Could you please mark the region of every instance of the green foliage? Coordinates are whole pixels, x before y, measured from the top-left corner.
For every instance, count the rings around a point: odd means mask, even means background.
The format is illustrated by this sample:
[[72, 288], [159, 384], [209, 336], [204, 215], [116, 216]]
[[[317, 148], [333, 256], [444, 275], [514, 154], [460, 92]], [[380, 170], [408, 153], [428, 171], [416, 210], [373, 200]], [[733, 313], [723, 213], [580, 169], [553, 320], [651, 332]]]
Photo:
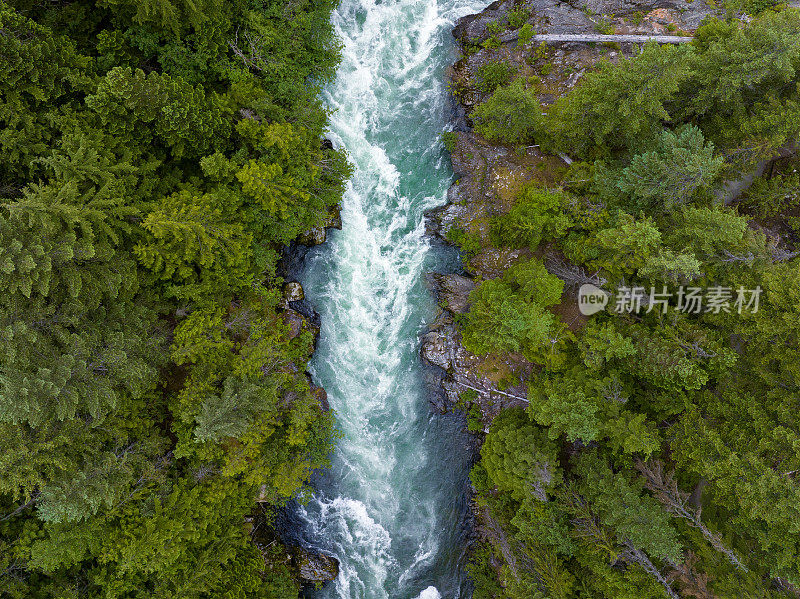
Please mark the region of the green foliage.
[[518, 29], [524, 25], [530, 16], [530, 11], [524, 7], [519, 7], [508, 11], [507, 18], [509, 25], [512, 29]]
[[718, 208], [684, 207], [675, 219], [675, 225], [665, 240], [674, 247], [683, 247], [704, 260], [705, 270], [722, 273], [729, 272], [737, 264], [763, 264], [771, 259], [768, 242], [763, 233], [748, 226], [747, 218], [729, 210]]
[[[748, 191], [745, 203], [749, 210], [762, 219], [780, 217], [792, 210], [800, 197], [800, 176], [794, 172], [793, 174], [781, 175], [771, 178], [758, 177]], [[798, 228], [790, 215], [787, 220], [792, 228]]]
[[477, 70], [479, 81], [476, 88], [485, 93], [492, 93], [499, 87], [507, 85], [511, 80], [514, 72], [512, 67], [508, 63], [498, 60], [491, 60], [480, 65]]
[[[766, 11], [751, 22], [707, 20], [687, 46], [647, 45], [633, 59], [601, 64], [547, 109], [547, 115], [524, 121], [535, 101], [519, 78], [473, 111], [477, 131], [490, 141], [521, 144], [535, 140], [544, 151], [568, 153], [575, 161], [558, 188], [524, 187], [508, 211], [492, 219], [492, 240], [500, 252], [516, 250], [526, 257], [476, 288], [462, 330], [464, 347], [476, 353], [492, 352], [529, 386], [527, 407], [502, 410], [486, 432], [480, 463], [473, 468], [481, 534], [492, 569], [480, 568], [479, 587], [486, 596], [638, 599], [672, 597], [784, 597], [778, 585], [800, 585], [796, 532], [800, 434], [795, 417], [800, 367], [797, 181], [795, 160], [768, 161], [793, 150], [800, 131], [800, 11]], [[584, 316], [573, 311], [580, 286], [590, 283], [611, 294], [605, 312]], [[769, 168], [742, 196], [722, 206], [714, 192], [724, 180], [745, 179], [762, 160]], [[730, 301], [724, 310], [686, 308], [687, 287], [728, 291]], [[623, 286], [644, 296], [639, 311], [613, 311]], [[738, 294], [760, 289], [758, 310], [736, 303]], [[649, 301], [667, 295], [668, 309]], [[557, 329], [556, 312], [571, 329]], [[547, 60], [543, 50], [533, 59]]]
[[644, 267], [651, 255], [655, 253], [661, 245], [661, 233], [653, 221], [648, 218], [637, 220], [627, 214], [622, 213], [618, 216], [619, 224], [614, 227], [602, 229], [596, 233], [596, 244], [601, 264], [610, 272], [616, 274], [631, 274]]
[[70, 522], [87, 519], [102, 510], [111, 510], [124, 499], [137, 491], [136, 485], [157, 480], [160, 474], [158, 465], [150, 463], [148, 456], [154, 448], [132, 445], [110, 451], [105, 451], [87, 458], [86, 463], [72, 476], [63, 476], [50, 481], [42, 490], [37, 507], [38, 517], [45, 522]]
[[618, 537], [624, 543], [627, 539], [635, 546], [658, 558], [676, 560], [680, 560], [682, 548], [669, 517], [654, 499], [642, 493], [643, 482], [639, 479], [633, 483], [624, 476], [611, 470], [606, 463], [587, 453], [582, 456], [578, 464], [578, 472], [584, 480], [586, 494], [603, 523], [615, 530]]
[[73, 42], [30, 20], [3, 4], [0, 8], [0, 26], [6, 33], [0, 40], [0, 68], [4, 81], [0, 111], [0, 145], [4, 158], [0, 167], [0, 177], [9, 184], [9, 178], [25, 178], [34, 175], [37, 170], [31, 159], [46, 152], [58, 135], [58, 123], [52, 119], [59, 113], [49, 103], [59, 103], [67, 107], [77, 102], [75, 97], [90, 90], [92, 77], [89, 71], [91, 59], [78, 53]]
[[713, 158], [714, 144], [704, 145], [703, 133], [695, 126], [686, 126], [676, 132], [664, 131], [659, 138], [655, 150], [635, 156], [630, 165], [624, 169], [617, 185], [622, 192], [629, 195], [634, 201], [634, 205], [639, 208], [672, 210], [675, 206], [691, 201], [700, 190], [707, 189], [713, 185], [723, 166], [723, 158]]
[[309, 330], [291, 335], [279, 306], [281, 280], [273, 276], [281, 247], [307, 229], [322, 225], [341, 197], [350, 169], [345, 154], [321, 143], [328, 116], [317, 97], [320, 84], [332, 76], [340, 49], [330, 27], [331, 2], [302, 2], [284, 7], [265, 2], [126, 0], [40, 4], [22, 1], [0, 5], [0, 285], [0, 595], [23, 598], [88, 597], [120, 598], [296, 597], [300, 589], [279, 544], [261, 553], [242, 526], [258, 498], [275, 506], [302, 492], [312, 470], [326, 465], [333, 435], [332, 415], [324, 412], [304, 373], [313, 342]]
[[455, 152], [457, 145], [457, 134], [452, 131], [445, 131], [441, 136], [442, 142], [447, 152], [451, 153]]
[[528, 185], [520, 192], [514, 205], [510, 211], [493, 222], [493, 233], [500, 244], [512, 247], [529, 247], [534, 250], [542, 241], [563, 236], [571, 224], [569, 216], [564, 213], [564, 206], [567, 200], [565, 194], [556, 190], [549, 190], [533, 185]]
[[477, 405], [473, 404], [467, 413], [467, 428], [470, 432], [477, 433], [483, 429], [483, 421], [480, 409]]
[[510, 286], [499, 280], [483, 282], [471, 295], [472, 306], [469, 320], [464, 329], [464, 343], [466, 348], [475, 353], [485, 353], [493, 351], [509, 351], [531, 353], [545, 345], [548, 340], [548, 335], [555, 322], [555, 317], [537, 304], [530, 304], [516, 294]]
[[507, 410], [493, 421], [489, 436], [481, 451], [482, 462], [490, 479], [497, 487], [499, 491], [510, 493], [516, 500], [521, 501], [530, 498], [540, 501], [547, 501], [547, 489], [557, 484], [561, 477], [556, 458], [556, 445], [548, 439], [544, 431], [530, 422], [523, 410]]
[[593, 322], [587, 325], [579, 344], [584, 364], [591, 368], [599, 368], [615, 359], [626, 359], [636, 354], [636, 350], [632, 340], [619, 332], [609, 323], [601, 323]]
[[447, 240], [459, 247], [464, 254], [468, 258], [475, 255], [480, 252], [482, 245], [480, 237], [476, 234], [468, 232], [458, 227], [451, 227], [447, 232]]
[[0, 235], [3, 239], [1, 278], [7, 291], [0, 300], [3, 322], [3, 372], [0, 378], [0, 419], [7, 422], [27, 422], [35, 426], [53, 419], [68, 420], [79, 414], [100, 418], [119, 407], [128, 394], [140, 395], [154, 383], [158, 359], [151, 350], [158, 345], [158, 336], [148, 341], [154, 327], [155, 313], [144, 303], [137, 304], [132, 301], [138, 290], [136, 267], [128, 252], [115, 250], [120, 242], [112, 224], [115, 205], [107, 206], [104, 214], [102, 202], [80, 205], [74, 184], [59, 191], [49, 187], [31, 187], [20, 201], [4, 203], [0, 211]]
[[167, 75], [152, 72], [147, 76], [140, 68], [134, 71], [124, 67], [115, 67], [109, 71], [99, 84], [95, 93], [86, 98], [86, 106], [96, 113], [106, 131], [114, 135], [133, 136], [141, 145], [156, 141], [169, 148], [176, 159], [187, 155], [195, 157], [207, 152], [212, 139], [227, 137], [230, 124], [223, 112], [207, 97], [203, 90]]
[[524, 353], [530, 360], [551, 341], [550, 337], [558, 328], [557, 317], [545, 308], [559, 303], [564, 283], [548, 273], [540, 261], [531, 260], [516, 265], [507, 271], [501, 279], [483, 281], [470, 295], [471, 307], [462, 337], [465, 347], [475, 353], [511, 351]]
[[614, 34], [615, 28], [607, 19], [601, 18], [595, 23], [595, 28], [598, 33], [605, 35], [610, 35]]
[[701, 276], [701, 263], [692, 253], [677, 253], [671, 249], [667, 248], [662, 250], [656, 255], [649, 257], [643, 267], [639, 269], [638, 273], [642, 278], [672, 283], [686, 283], [694, 280]]
[[501, 87], [496, 90], [489, 100], [477, 106], [471, 115], [475, 122], [476, 131], [483, 136], [492, 141], [501, 141], [512, 144], [521, 144], [530, 142], [541, 128], [542, 116], [542, 110], [534, 90], [526, 88], [523, 80], [519, 78], [506, 87]]
[[649, 44], [638, 57], [615, 65], [607, 64], [586, 76], [573, 92], [560, 98], [549, 111], [548, 130], [555, 146], [584, 158], [606, 156], [623, 151], [631, 155], [652, 150], [665, 123], [676, 126], [686, 122], [699, 126], [706, 138], [714, 141], [716, 146], [728, 149], [744, 164], [770, 156], [796, 134], [800, 125], [797, 116], [796, 64], [800, 51], [797, 34], [800, 30], [800, 15], [794, 9], [775, 13], [768, 13], [746, 28], [711, 20], [698, 29], [693, 44], [677, 48]]
[[286, 217], [295, 199], [302, 201], [309, 197], [297, 188], [292, 178], [285, 175], [280, 165], [276, 164], [269, 165], [252, 160], [236, 174], [237, 178], [241, 183], [244, 193], [259, 202], [268, 215]]
[[525, 23], [520, 29], [518, 35], [518, 46], [522, 47], [528, 44], [532, 40], [535, 33], [534, 29], [529, 23]]
[[689, 51], [685, 46], [676, 47], [662, 46], [651, 43], [644, 46], [642, 53], [618, 66], [603, 62], [597, 71], [587, 74], [571, 93], [559, 98], [549, 111], [545, 123], [555, 146], [574, 153], [580, 157], [588, 157], [594, 154], [609, 154], [620, 149], [645, 147], [661, 133], [664, 122], [669, 122], [672, 118], [666, 107], [690, 75], [686, 64]]
[[496, 20], [489, 22], [486, 26], [486, 30], [489, 34], [494, 35], [501, 33], [504, 29], [504, 25], [500, 21]]
[[[502, 31], [502, 26], [498, 26], [494, 28], [495, 32], [486, 39], [481, 45], [484, 49], [491, 50], [497, 49], [501, 46], [501, 42], [497, 34], [501, 29]], [[486, 29], [489, 30], [489, 28]]]
[[218, 206], [218, 201], [211, 195], [197, 196], [188, 192], [181, 192], [163, 200], [159, 209], [150, 212], [141, 225], [150, 235], [148, 242], [136, 245], [135, 252], [141, 264], [160, 279], [169, 282], [166, 294], [182, 299], [195, 301], [218, 294], [223, 295], [251, 285], [250, 263], [252, 238], [239, 223], [226, 223]]
[[[781, 95], [795, 90], [784, 88], [791, 83], [796, 73], [796, 63], [800, 50], [797, 34], [800, 30], [800, 15], [795, 9], [766, 15], [745, 29], [721, 25], [712, 21], [698, 31], [702, 51], [692, 62], [692, 76], [690, 82], [694, 93], [681, 112], [697, 115], [704, 119], [710, 130], [722, 132], [729, 136], [735, 134], [733, 129], [746, 121], [750, 109], [764, 97], [775, 94], [776, 100]], [[734, 119], [725, 124], [722, 119]], [[707, 34], [705, 28], [711, 29]]]
[[568, 440], [574, 441], [579, 439], [586, 443], [598, 438], [600, 434], [598, 415], [599, 407], [578, 381], [564, 379], [555, 384], [551, 381], [544, 381], [538, 398], [533, 398], [530, 407], [532, 418], [541, 425], [549, 427], [548, 432], [555, 437], [565, 434]]
[[794, 579], [798, 568], [795, 536], [790, 532], [796, 515], [797, 488], [789, 479], [764, 464], [743, 446], [736, 453], [725, 444], [721, 435], [694, 410], [687, 412], [675, 426], [677, 457], [678, 464], [714, 481], [713, 486], [718, 501], [731, 511], [733, 519], [732, 525], [740, 527], [740, 533], [755, 538], [758, 552], [767, 552], [770, 556], [767, 568], [772, 576], [786, 576]]
[[481, 545], [471, 550], [473, 551], [466, 569], [474, 586], [473, 595], [473, 599], [500, 599], [504, 596], [504, 592], [499, 582], [496, 578], [496, 574], [493, 570], [490, 561], [493, 557], [491, 548], [485, 545]]

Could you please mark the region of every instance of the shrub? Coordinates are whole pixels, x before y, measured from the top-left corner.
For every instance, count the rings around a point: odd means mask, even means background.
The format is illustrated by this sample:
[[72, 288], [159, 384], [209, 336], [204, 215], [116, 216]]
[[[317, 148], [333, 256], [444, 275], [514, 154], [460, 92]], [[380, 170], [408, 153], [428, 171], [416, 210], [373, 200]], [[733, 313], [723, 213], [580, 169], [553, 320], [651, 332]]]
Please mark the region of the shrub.
[[528, 23], [524, 24], [519, 31], [518, 38], [518, 46], [520, 47], [525, 45], [529, 43], [533, 38], [535, 32], [532, 26]]
[[493, 21], [488, 23], [486, 27], [487, 32], [492, 35], [498, 34], [504, 30], [504, 26], [498, 21]]
[[482, 43], [481, 46], [486, 49], [498, 49], [501, 45], [500, 39], [494, 33]]
[[512, 10], [508, 13], [507, 17], [509, 25], [512, 29], [517, 29], [523, 26], [526, 22], [530, 16], [530, 11], [524, 7], [520, 7]]
[[479, 66], [477, 70], [477, 74], [480, 80], [477, 86], [479, 90], [485, 93], [492, 93], [499, 87], [508, 84], [512, 79], [514, 72], [513, 67], [506, 62], [498, 60], [492, 60]]
[[615, 29], [612, 23], [605, 18], [602, 18], [596, 22], [595, 27], [598, 33], [605, 35], [610, 35], [615, 33]]
[[518, 79], [507, 86], [498, 88], [490, 99], [478, 106], [472, 114], [476, 130], [479, 134], [493, 141], [501, 141], [512, 144], [519, 144], [528, 143], [541, 128], [542, 110], [534, 91], [526, 88], [522, 79]]
[[535, 249], [544, 238], [562, 237], [571, 224], [571, 220], [562, 210], [565, 199], [563, 192], [544, 189], [535, 185], [529, 185], [522, 190], [510, 212], [496, 219], [493, 223], [492, 232], [500, 244], [515, 247], [528, 247]]
[[470, 233], [459, 227], [451, 227], [446, 234], [448, 241], [458, 246], [467, 257], [473, 256], [480, 252], [482, 245], [478, 235]]
[[452, 154], [456, 150], [457, 138], [457, 133], [450, 131], [442, 133], [441, 138], [443, 144], [448, 153]]

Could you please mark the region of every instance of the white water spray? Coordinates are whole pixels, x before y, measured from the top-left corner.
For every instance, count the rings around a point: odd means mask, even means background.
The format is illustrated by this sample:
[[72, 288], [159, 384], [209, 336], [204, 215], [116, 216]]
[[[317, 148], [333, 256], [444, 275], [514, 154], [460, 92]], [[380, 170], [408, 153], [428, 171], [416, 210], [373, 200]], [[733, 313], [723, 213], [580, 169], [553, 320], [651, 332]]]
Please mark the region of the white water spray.
[[319, 594], [324, 597], [344, 599], [437, 599], [462, 597], [463, 577], [458, 571], [458, 529], [460, 514], [455, 497], [463, 480], [465, 463], [452, 455], [457, 429], [430, 416], [418, 358], [418, 335], [433, 306], [421, 282], [429, 248], [424, 236], [423, 211], [442, 203], [452, 175], [442, 159], [439, 138], [445, 124], [444, 68], [453, 58], [449, 29], [458, 17], [478, 11], [486, 2], [463, 0], [342, 0], [332, 22], [345, 47], [336, 82], [326, 91], [326, 101], [333, 110], [330, 138], [347, 150], [356, 170], [343, 199], [343, 229], [330, 235], [330, 242], [309, 252], [303, 280], [307, 296], [323, 317], [320, 343], [311, 365], [313, 377], [326, 388], [343, 436], [338, 443], [332, 472], [310, 503], [300, 510], [309, 536], [322, 550], [334, 553], [341, 563], [339, 579]]

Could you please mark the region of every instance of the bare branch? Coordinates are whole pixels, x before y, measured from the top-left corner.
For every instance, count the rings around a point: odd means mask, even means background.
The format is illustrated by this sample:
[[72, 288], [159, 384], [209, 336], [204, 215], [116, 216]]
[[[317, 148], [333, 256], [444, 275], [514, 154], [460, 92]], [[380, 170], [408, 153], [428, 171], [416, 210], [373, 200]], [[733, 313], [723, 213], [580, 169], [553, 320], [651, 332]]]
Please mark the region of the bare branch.
[[727, 557], [731, 564], [748, 573], [748, 568], [741, 562], [734, 552], [723, 544], [721, 534], [712, 532], [703, 523], [700, 517], [702, 509], [692, 510], [687, 505], [690, 495], [680, 490], [673, 472], [665, 473], [661, 460], [652, 460], [645, 463], [637, 457], [634, 461], [636, 469], [645, 477], [645, 487], [652, 491], [659, 502], [665, 507], [666, 511], [676, 517], [688, 520], [690, 525], [698, 529], [712, 546]]
[[521, 401], [527, 404], [529, 401], [528, 399], [523, 397], [511, 394], [498, 390], [494, 389], [490, 390], [480, 389], [467, 384], [462, 382], [456, 381], [456, 384], [467, 388], [477, 392], [481, 395], [491, 397], [492, 394], [495, 393], [514, 399]]
[[570, 263], [555, 256], [548, 256], [545, 261], [545, 265], [549, 273], [554, 275], [563, 280], [566, 286], [576, 288], [584, 284], [592, 284], [600, 288], [606, 284], [607, 280], [601, 276], [598, 271], [590, 275], [580, 266]]

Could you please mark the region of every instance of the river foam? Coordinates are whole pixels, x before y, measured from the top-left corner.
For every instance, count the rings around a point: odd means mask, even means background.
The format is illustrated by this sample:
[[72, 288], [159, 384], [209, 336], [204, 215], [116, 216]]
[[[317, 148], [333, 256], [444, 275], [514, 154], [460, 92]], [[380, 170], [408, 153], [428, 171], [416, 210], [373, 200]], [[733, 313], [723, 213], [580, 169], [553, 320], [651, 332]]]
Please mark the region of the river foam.
[[309, 251], [301, 278], [307, 297], [322, 316], [321, 338], [310, 367], [314, 379], [325, 387], [341, 432], [330, 473], [320, 479], [315, 496], [298, 512], [306, 527], [306, 541], [340, 559], [340, 574], [335, 582], [319, 592], [319, 597], [346, 599], [453, 599], [465, 596], [466, 585], [460, 570], [460, 525], [465, 510], [458, 499], [465, 481], [467, 455], [457, 449], [461, 425], [430, 414], [418, 356], [418, 336], [434, 307], [420, 279], [432, 260], [424, 233], [423, 212], [442, 203], [453, 174], [442, 157], [439, 137], [446, 123], [445, 67], [453, 58], [449, 29], [458, 17], [480, 10], [484, 4], [460, 0], [341, 0], [332, 22], [345, 48], [336, 81], [326, 90], [325, 100], [332, 110], [330, 137], [338, 147], [344, 147], [356, 169], [342, 202], [342, 231], [333, 231], [327, 244]]

